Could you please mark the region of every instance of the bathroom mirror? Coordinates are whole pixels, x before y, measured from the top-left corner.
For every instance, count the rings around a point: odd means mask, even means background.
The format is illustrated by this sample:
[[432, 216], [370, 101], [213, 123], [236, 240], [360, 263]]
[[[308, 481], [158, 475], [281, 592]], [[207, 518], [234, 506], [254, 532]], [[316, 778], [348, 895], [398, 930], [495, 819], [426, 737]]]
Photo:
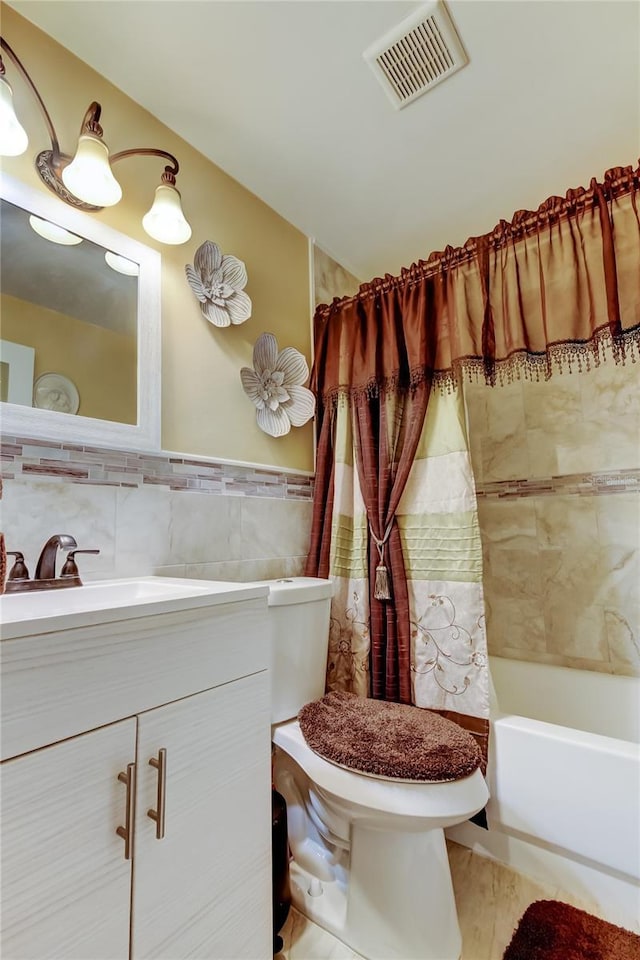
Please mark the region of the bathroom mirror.
[[[160, 253], [100, 223], [99, 215], [86, 215], [3, 174], [0, 180], [2, 342], [0, 346], [0, 386], [4, 400], [0, 405], [3, 432], [23, 437], [145, 450], [160, 448]], [[26, 368], [12, 359], [32, 352], [33, 384], [23, 383]]]

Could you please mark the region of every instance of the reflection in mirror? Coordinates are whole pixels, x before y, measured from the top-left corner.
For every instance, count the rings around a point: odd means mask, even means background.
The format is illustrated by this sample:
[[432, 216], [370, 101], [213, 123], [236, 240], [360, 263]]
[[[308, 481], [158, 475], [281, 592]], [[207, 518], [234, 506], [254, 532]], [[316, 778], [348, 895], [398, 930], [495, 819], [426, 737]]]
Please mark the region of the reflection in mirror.
[[21, 436], [145, 450], [160, 448], [160, 255], [154, 250], [102, 224], [99, 219], [76, 210], [3, 174], [0, 180], [0, 230], [2, 338], [0, 342], [0, 390], [3, 432]]
[[[49, 231], [49, 223], [5, 200], [0, 200], [1, 231], [0, 250], [2, 269], [0, 280], [0, 301], [3, 340], [34, 349], [34, 379], [40, 385], [27, 400], [29, 405], [134, 425], [137, 418], [137, 264], [127, 260], [135, 276], [127, 275], [109, 265], [102, 247], [58, 227]], [[40, 379], [54, 374], [60, 381]]]

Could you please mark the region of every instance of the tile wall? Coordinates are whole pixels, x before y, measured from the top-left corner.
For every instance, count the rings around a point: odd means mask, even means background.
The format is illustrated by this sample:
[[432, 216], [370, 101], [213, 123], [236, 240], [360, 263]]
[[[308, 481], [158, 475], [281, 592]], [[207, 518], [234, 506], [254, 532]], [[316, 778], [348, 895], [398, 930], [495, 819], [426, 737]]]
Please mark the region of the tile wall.
[[335, 297], [351, 296], [356, 293], [361, 281], [326, 253], [314, 243], [313, 250], [314, 298], [315, 306], [326, 303], [331, 303]]
[[162, 454], [150, 455], [62, 444], [50, 445], [4, 436], [2, 443], [2, 526], [9, 550], [22, 550], [32, 574], [43, 542], [53, 533], [71, 533], [81, 548], [100, 548], [100, 555], [78, 557], [81, 573], [88, 579], [151, 575], [243, 581], [301, 574], [307, 551], [311, 517], [312, 480], [309, 476]]
[[547, 382], [520, 381], [490, 389], [483, 384], [465, 384], [471, 452], [478, 494], [478, 509], [484, 550], [487, 623], [490, 652], [504, 657], [545, 662], [617, 674], [640, 675], [640, 389], [636, 365], [617, 366], [611, 360], [588, 372], [557, 374]]

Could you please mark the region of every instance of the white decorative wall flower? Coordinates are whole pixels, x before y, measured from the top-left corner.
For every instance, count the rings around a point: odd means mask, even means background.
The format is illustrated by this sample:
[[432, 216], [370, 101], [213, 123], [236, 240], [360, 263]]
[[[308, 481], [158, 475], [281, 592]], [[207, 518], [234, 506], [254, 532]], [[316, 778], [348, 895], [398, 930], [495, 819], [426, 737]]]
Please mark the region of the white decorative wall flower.
[[315, 408], [315, 398], [312, 391], [303, 386], [309, 375], [309, 368], [303, 355], [294, 348], [288, 347], [279, 352], [276, 337], [269, 333], [264, 333], [256, 341], [253, 352], [254, 369], [243, 367], [240, 374], [244, 390], [257, 408], [257, 421], [260, 428], [266, 433], [274, 437], [286, 435], [292, 426], [301, 426], [314, 416]]
[[211, 241], [205, 241], [195, 252], [194, 265], [186, 264], [185, 269], [188, 282], [201, 304], [201, 312], [208, 321], [219, 327], [224, 327], [242, 323], [250, 317], [252, 308], [251, 299], [243, 290], [248, 280], [245, 264], [234, 256], [222, 254], [218, 245]]

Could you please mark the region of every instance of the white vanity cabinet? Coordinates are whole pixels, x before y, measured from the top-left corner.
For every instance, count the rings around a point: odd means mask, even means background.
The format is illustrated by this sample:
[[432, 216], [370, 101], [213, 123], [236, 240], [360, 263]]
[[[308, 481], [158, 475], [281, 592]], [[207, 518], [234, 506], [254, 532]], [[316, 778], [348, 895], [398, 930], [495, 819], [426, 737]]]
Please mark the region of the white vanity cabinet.
[[131, 864], [123, 858], [123, 842], [115, 833], [123, 815], [125, 790], [116, 778], [124, 760], [135, 754], [136, 722], [130, 719], [5, 762], [1, 767], [2, 867], [1, 884], [2, 906], [2, 929], [1, 956], [7, 960], [58, 958], [66, 960], [111, 960], [128, 957]]
[[[144, 714], [138, 720], [138, 781], [132, 923], [132, 959], [137, 960], [184, 957], [265, 960], [271, 953], [270, 850], [271, 811], [270, 790], [265, 790], [265, 752], [270, 751], [263, 732], [269, 729], [266, 673], [259, 673]], [[157, 758], [159, 748], [165, 748], [164, 839], [156, 839], [156, 823], [146, 811], [157, 810], [159, 770], [148, 763]]]
[[[259, 595], [235, 603], [224, 594], [210, 605], [126, 617], [97, 624], [74, 623], [70, 629], [4, 639], [2, 643], [2, 926], [1, 955], [8, 960], [187, 960], [261, 960], [271, 955], [271, 834], [268, 651], [262, 631], [267, 597]], [[125, 859], [128, 825], [129, 859]]]

